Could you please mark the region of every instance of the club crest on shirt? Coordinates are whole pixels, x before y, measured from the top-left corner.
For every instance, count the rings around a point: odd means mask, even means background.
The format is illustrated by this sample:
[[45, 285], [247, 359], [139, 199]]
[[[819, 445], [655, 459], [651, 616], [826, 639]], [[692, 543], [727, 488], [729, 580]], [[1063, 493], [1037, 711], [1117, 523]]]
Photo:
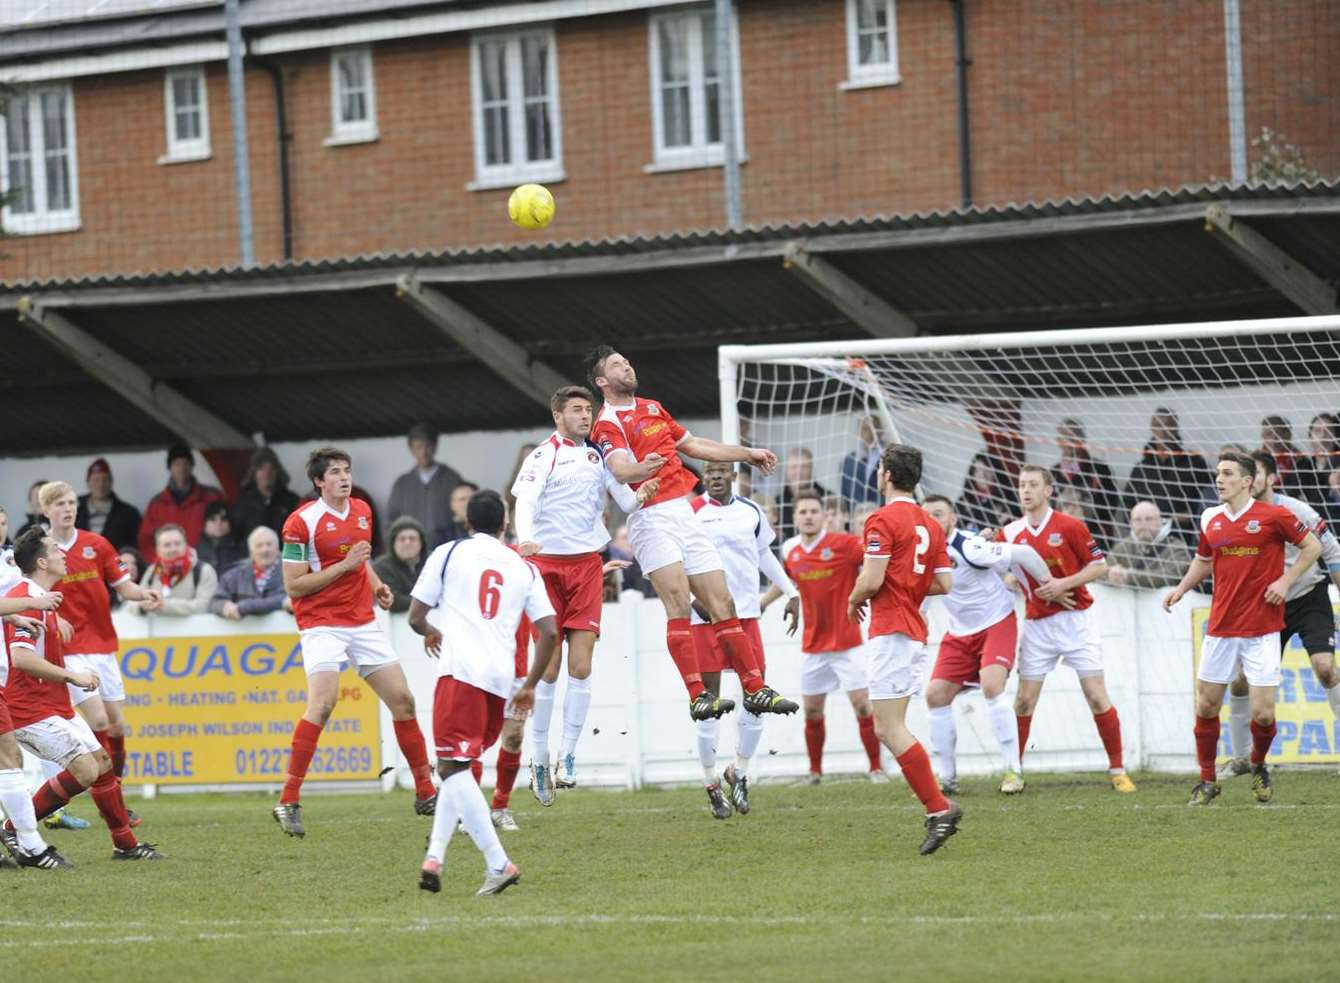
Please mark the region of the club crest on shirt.
[[94, 559], [96, 554], [94, 549], [92, 546], [86, 545], [82, 551], [82, 557], [89, 560]]
[[543, 449], [537, 449], [532, 455], [533, 459], [538, 459], [542, 457], [543, 453]]
[[364, 530], [368, 529], [368, 520], [366, 516], [359, 516], [357, 522], [358, 527]]
[[1258, 533], [1260, 530], [1260, 521], [1253, 519], [1247, 523], [1245, 528], [1247, 533], [1252, 534]]
[[1053, 547], [1059, 547], [1062, 543], [1063, 539], [1061, 534], [1057, 532], [1054, 532], [1048, 535], [1047, 545]]
[[326, 530], [332, 532], [336, 530], [336, 527], [334, 523], [328, 521], [326, 525]]
[[827, 561], [832, 559], [834, 554], [831, 548], [826, 547], [821, 550], [820, 557], [822, 560]]
[[597, 464], [600, 459], [598, 454], [592, 450], [587, 450], [587, 458], [590, 464]]

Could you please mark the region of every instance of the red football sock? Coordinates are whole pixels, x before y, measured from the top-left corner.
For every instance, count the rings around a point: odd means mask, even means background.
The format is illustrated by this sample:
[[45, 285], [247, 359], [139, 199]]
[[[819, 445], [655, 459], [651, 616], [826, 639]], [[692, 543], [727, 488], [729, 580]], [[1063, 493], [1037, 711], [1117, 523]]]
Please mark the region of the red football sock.
[[731, 665], [736, 668], [738, 677], [745, 693], [753, 693], [764, 686], [763, 668], [760, 664], [758, 656], [737, 617], [713, 623], [712, 628], [715, 639]]
[[825, 718], [805, 719], [805, 741], [808, 754], [811, 774], [822, 774], [822, 756], [826, 733]]
[[482, 762], [477, 759], [470, 762], [470, 771], [477, 785], [481, 782], [483, 769]]
[[1022, 761], [1027, 745], [1029, 735], [1031, 728], [1032, 719], [1031, 715], [1027, 716], [1016, 715], [1020, 760]]
[[83, 791], [85, 787], [67, 770], [63, 770], [40, 787], [34, 795], [32, 800], [36, 818], [40, 820], [54, 813]]
[[409, 765], [414, 779], [417, 799], [430, 799], [435, 792], [431, 779], [431, 771], [425, 741], [417, 720], [411, 718], [406, 720], [393, 720], [393, 726], [397, 742]]
[[1094, 719], [1097, 729], [1109, 759], [1109, 768], [1114, 769], [1123, 768], [1122, 740], [1119, 717], [1114, 705], [1102, 714], [1095, 714]]
[[109, 732], [105, 730], [95, 730], [93, 732], [100, 745], [110, 756], [112, 752]]
[[667, 621], [667, 648], [687, 688], [690, 699], [694, 699], [705, 690], [698, 668], [697, 658], [692, 638], [689, 618], [677, 618]]
[[858, 718], [858, 723], [860, 738], [868, 757], [870, 772], [881, 771], [881, 760], [880, 743], [876, 735], [873, 715]]
[[1216, 775], [1215, 765], [1221, 726], [1218, 715], [1208, 718], [1196, 716], [1194, 730], [1197, 758], [1200, 769], [1201, 781], [1214, 782]]
[[124, 735], [109, 735], [107, 741], [108, 750], [112, 760], [114, 774], [120, 779], [123, 775], [126, 761], [125, 740]]
[[925, 808], [928, 814], [941, 812], [950, 809], [949, 802], [940, 789], [932, 768], [930, 758], [920, 743], [914, 743], [910, 748], [895, 758], [906, 780]]
[[91, 787], [90, 792], [100, 813], [110, 832], [114, 845], [119, 849], [125, 850], [134, 848], [138, 842], [129, 826], [129, 819], [122, 795], [120, 783], [113, 772], [109, 770], [98, 778]]
[[1267, 726], [1259, 725], [1254, 719], [1249, 726], [1252, 736], [1253, 746], [1250, 755], [1250, 760], [1253, 765], [1260, 765], [1265, 763], [1266, 758], [1277, 732], [1277, 724], [1273, 721]]
[[299, 802], [301, 787], [311, 760], [317, 747], [323, 727], [302, 717], [295, 728], [292, 741], [287, 780], [284, 785], [280, 800], [280, 804], [295, 804]]
[[521, 756], [519, 752], [509, 752], [504, 748], [499, 750], [496, 766], [496, 781], [492, 801], [491, 808], [496, 810], [508, 808], [510, 796], [520, 766]]

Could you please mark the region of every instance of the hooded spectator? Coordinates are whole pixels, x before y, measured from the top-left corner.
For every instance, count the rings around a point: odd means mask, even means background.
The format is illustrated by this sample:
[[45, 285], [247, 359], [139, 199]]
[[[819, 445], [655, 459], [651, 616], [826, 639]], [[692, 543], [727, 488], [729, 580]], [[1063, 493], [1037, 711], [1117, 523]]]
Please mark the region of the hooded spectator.
[[242, 481], [242, 488], [231, 514], [234, 534], [241, 540], [247, 540], [253, 529], [264, 526], [280, 534], [287, 517], [298, 508], [299, 496], [289, 488], [290, 477], [272, 448], [260, 447], [254, 452]]
[[106, 458], [98, 458], [91, 463], [86, 474], [88, 493], [78, 498], [78, 509], [75, 523], [77, 528], [90, 531], [103, 536], [119, 551], [128, 546], [136, 546], [142, 516], [137, 509], [122, 500], [114, 493], [112, 473]]
[[373, 562], [373, 569], [385, 584], [391, 588], [394, 597], [391, 609], [392, 613], [408, 611], [411, 601], [411, 593], [428, 555], [427, 538], [424, 528], [417, 520], [408, 516], [402, 516], [391, 523], [388, 535], [389, 549]]

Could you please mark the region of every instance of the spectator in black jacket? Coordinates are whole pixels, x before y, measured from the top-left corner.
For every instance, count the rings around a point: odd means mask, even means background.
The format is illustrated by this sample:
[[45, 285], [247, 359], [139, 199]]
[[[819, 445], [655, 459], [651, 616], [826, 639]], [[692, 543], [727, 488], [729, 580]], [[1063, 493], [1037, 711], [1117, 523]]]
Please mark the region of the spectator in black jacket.
[[235, 535], [244, 541], [255, 528], [263, 526], [280, 533], [287, 517], [298, 507], [299, 496], [289, 489], [290, 478], [273, 449], [263, 446], [254, 452], [242, 483], [242, 489], [232, 511], [232, 525]]
[[1152, 501], [1164, 516], [1170, 518], [1179, 534], [1193, 542], [1199, 534], [1197, 524], [1205, 503], [1204, 490], [1213, 483], [1214, 475], [1203, 456], [1184, 447], [1176, 414], [1169, 409], [1160, 407], [1155, 410], [1151, 418], [1151, 438], [1144, 448], [1142, 457], [1132, 471], [1125, 490], [1126, 502], [1132, 507], [1141, 500]]
[[390, 548], [373, 563], [373, 569], [385, 584], [391, 588], [394, 598], [390, 609], [392, 613], [408, 611], [411, 601], [410, 594], [426, 560], [428, 552], [426, 534], [422, 525], [413, 517], [402, 516], [391, 523], [388, 537]]
[[137, 544], [141, 519], [139, 510], [120, 499], [113, 491], [113, 479], [109, 464], [103, 457], [91, 462], [86, 475], [87, 494], [79, 497], [75, 523], [77, 528], [100, 534], [119, 551]]
[[1109, 548], [1115, 540], [1113, 521], [1113, 513], [1119, 504], [1116, 486], [1111, 469], [1105, 462], [1093, 456], [1087, 444], [1086, 434], [1082, 422], [1073, 418], [1065, 418], [1058, 426], [1057, 441], [1061, 451], [1060, 461], [1051, 468], [1057, 492], [1070, 487], [1086, 494], [1089, 526], [1104, 548]]
[[264, 526], [258, 526], [247, 538], [249, 558], [235, 564], [222, 574], [217, 590], [210, 602], [209, 609], [216, 614], [235, 621], [248, 616], [265, 614], [280, 610], [291, 611], [292, 607], [284, 587], [279, 558], [279, 537], [274, 531]]
[[[1009, 501], [1009, 483], [1002, 467], [987, 452], [977, 452], [971, 462], [955, 510], [965, 528], [974, 531], [984, 529], [999, 529], [1012, 518]], [[859, 536], [863, 530], [853, 522], [852, 529]]]
[[195, 552], [199, 559], [209, 563], [217, 571], [222, 573], [247, 556], [247, 549], [234, 537], [227, 507], [222, 501], [210, 503], [205, 509], [203, 531]]

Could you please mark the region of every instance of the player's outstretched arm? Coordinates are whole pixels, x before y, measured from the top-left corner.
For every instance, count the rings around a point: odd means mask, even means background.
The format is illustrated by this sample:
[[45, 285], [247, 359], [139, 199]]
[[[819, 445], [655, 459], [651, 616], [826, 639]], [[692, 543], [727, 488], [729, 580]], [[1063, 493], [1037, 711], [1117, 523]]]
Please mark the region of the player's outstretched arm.
[[1199, 585], [1210, 574], [1212, 567], [1211, 561], [1197, 554], [1192, 560], [1188, 570], [1176, 587], [1164, 597], [1162, 604], [1166, 611], [1171, 611], [1172, 607], [1180, 601], [1185, 594]]
[[1039, 585], [1036, 590], [1037, 596], [1048, 601], [1055, 601], [1069, 592], [1106, 576], [1107, 570], [1106, 562], [1100, 560], [1090, 563], [1075, 574], [1068, 577], [1051, 579]]
[[412, 630], [424, 637], [424, 648], [426, 653], [435, 658], [439, 657], [442, 638], [441, 633], [428, 622], [427, 617], [430, 607], [418, 598], [412, 598], [408, 615], [408, 622]]
[[364, 540], [354, 544], [340, 562], [322, 570], [311, 571], [307, 560], [283, 560], [284, 585], [290, 597], [296, 599], [314, 594], [340, 578], [364, 566], [371, 556], [371, 545]]
[[26, 610], [45, 611], [52, 611], [57, 609], [63, 601], [63, 595], [58, 592], [49, 592], [38, 595], [21, 597], [0, 597], [0, 617], [17, 614]]
[[150, 602], [156, 605], [163, 599], [159, 591], [146, 588], [136, 583], [131, 579], [127, 579], [116, 585], [115, 590], [122, 600], [128, 602]]
[[1298, 544], [1299, 554], [1295, 561], [1281, 577], [1269, 585], [1265, 592], [1265, 599], [1272, 604], [1283, 604], [1288, 590], [1305, 571], [1315, 564], [1321, 555], [1322, 549], [1320, 541], [1314, 533], [1308, 532], [1302, 541]]
[[606, 456], [606, 466], [617, 481], [624, 484], [640, 483], [650, 479], [663, 465], [666, 461], [660, 454], [650, 453], [643, 461], [637, 461], [630, 451], [622, 448], [615, 448]]
[[777, 456], [769, 450], [725, 444], [708, 438], [690, 435], [680, 442], [677, 449], [681, 455], [691, 457], [704, 461], [736, 463], [747, 463], [757, 468], [765, 475], [773, 471], [777, 463]]
[[13, 667], [40, 679], [69, 684], [90, 692], [95, 691], [98, 687], [98, 677], [90, 672], [76, 672], [54, 664], [39, 656], [30, 647], [10, 644], [10, 656]]

